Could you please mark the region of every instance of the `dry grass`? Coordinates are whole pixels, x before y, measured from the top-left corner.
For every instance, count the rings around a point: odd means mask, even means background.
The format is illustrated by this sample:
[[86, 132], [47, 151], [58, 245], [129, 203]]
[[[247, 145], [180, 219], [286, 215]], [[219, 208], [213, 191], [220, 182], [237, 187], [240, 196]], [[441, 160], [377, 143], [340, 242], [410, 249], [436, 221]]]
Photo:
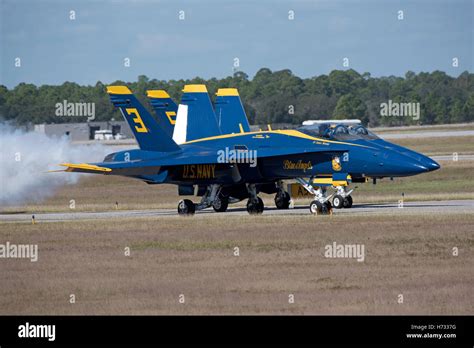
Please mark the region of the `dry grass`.
[[474, 139], [470, 136], [462, 136], [458, 137], [449, 137], [417, 138], [395, 139], [390, 139], [389, 141], [430, 156], [437, 155], [451, 155], [455, 152], [459, 154], [474, 154]]
[[439, 170], [417, 176], [402, 178], [386, 179], [379, 181], [375, 186], [371, 183], [359, 184], [354, 196], [355, 202], [391, 202], [398, 201], [404, 192], [406, 201], [440, 200], [455, 199], [474, 199], [474, 187], [472, 184], [474, 180], [474, 161], [443, 161]]
[[[474, 214], [440, 215], [392, 217], [337, 216], [329, 217], [299, 216], [198, 216], [191, 218], [120, 219], [108, 222], [98, 221], [43, 223], [34, 225], [10, 223], [0, 225], [0, 239], [12, 243], [38, 243], [39, 259], [35, 264], [25, 260], [3, 259], [0, 287], [0, 314], [215, 314], [257, 313], [354, 314], [474, 314], [474, 262], [472, 257], [474, 250]], [[324, 257], [324, 246], [333, 242], [365, 244], [366, 262], [358, 262], [353, 259], [328, 259]], [[77, 301], [74, 305], [68, 302], [70, 293], [76, 294]], [[185, 294], [186, 304], [178, 304], [179, 294]], [[295, 294], [295, 304], [288, 304], [289, 293]], [[131, 257], [124, 256], [124, 247], [131, 247]], [[452, 247], [459, 247], [459, 257], [452, 256]], [[404, 304], [398, 304], [396, 296], [404, 294]], [[233, 256], [233, 249], [240, 247], [240, 257]]]

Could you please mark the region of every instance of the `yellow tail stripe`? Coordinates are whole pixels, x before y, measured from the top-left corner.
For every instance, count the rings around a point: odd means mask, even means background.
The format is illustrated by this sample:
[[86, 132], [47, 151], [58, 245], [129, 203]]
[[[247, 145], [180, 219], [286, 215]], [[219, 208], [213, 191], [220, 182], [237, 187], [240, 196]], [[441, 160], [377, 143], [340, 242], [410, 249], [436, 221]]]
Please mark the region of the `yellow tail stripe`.
[[110, 94], [132, 94], [132, 93], [128, 87], [126, 86], [107, 86], [107, 93]]
[[182, 91], [186, 93], [207, 93], [207, 89], [205, 85], [201, 84], [194, 84], [192, 85], [185, 85], [183, 90]]
[[169, 94], [166, 91], [162, 90], [147, 90], [147, 97], [152, 98], [170, 98]]
[[218, 96], [239, 96], [238, 90], [235, 88], [221, 88], [220, 90], [219, 88], [216, 94]]

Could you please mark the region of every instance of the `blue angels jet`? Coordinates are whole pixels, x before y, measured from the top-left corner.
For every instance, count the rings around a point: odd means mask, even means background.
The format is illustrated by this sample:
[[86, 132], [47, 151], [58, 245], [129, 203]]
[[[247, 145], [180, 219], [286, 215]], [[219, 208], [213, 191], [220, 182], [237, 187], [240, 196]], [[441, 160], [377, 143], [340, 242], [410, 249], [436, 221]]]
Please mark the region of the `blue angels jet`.
[[431, 170], [412, 158], [395, 151], [367, 144], [333, 140], [308, 134], [299, 130], [288, 130], [246, 131], [247, 125], [239, 123], [239, 133], [222, 134], [218, 118], [212, 107], [206, 88], [202, 85], [187, 85], [175, 116], [168, 108], [171, 104], [164, 105], [163, 110], [169, 123], [174, 123], [173, 135], [163, 123], [155, 120], [126, 86], [108, 86], [107, 91], [114, 106], [118, 108], [130, 126], [140, 148], [108, 154], [102, 163], [64, 163], [67, 172], [75, 172], [125, 176], [138, 179], [151, 184], [176, 184], [181, 195], [201, 191], [202, 199], [197, 205], [185, 198], [178, 203], [178, 214], [192, 214], [197, 210], [213, 206], [225, 196], [238, 200], [247, 199], [247, 210], [250, 214], [263, 212], [263, 201], [257, 196], [259, 192], [276, 192], [281, 180], [296, 180], [315, 197], [310, 206], [310, 211], [315, 214], [325, 214], [331, 212], [331, 205], [327, 196], [313, 186], [313, 181], [322, 173], [332, 173], [331, 183], [346, 182], [348, 174], [363, 177], [370, 172], [373, 177], [390, 177], [414, 175]]
[[[213, 110], [207, 114], [211, 123], [216, 123], [220, 133], [214, 135], [246, 132], [250, 132], [250, 126], [237, 89], [235, 88], [220, 88], [217, 92]], [[167, 133], [171, 136], [173, 135], [174, 127], [178, 110], [178, 106], [165, 90], [148, 90], [147, 95], [160, 123]], [[210, 106], [210, 99], [202, 98], [201, 101], [207, 109], [211, 111]], [[208, 91], [204, 85], [196, 85], [202, 90]], [[182, 103], [186, 105], [186, 96]]]
[[[306, 121], [297, 130], [313, 136], [332, 140], [348, 142], [355, 144], [366, 145], [372, 147], [373, 151], [372, 155], [376, 157], [381, 156], [388, 158], [390, 152], [395, 152], [402, 155], [420, 168], [421, 172], [433, 171], [439, 169], [440, 165], [432, 159], [422, 154], [396, 144], [391, 143], [382, 139], [362, 125], [360, 120], [326, 120], [324, 121]], [[353, 190], [348, 191], [348, 184], [341, 185], [329, 183], [325, 186], [331, 185], [336, 189], [336, 193], [333, 199], [333, 206], [336, 208], [350, 208], [352, 205], [352, 198], [350, 194]], [[386, 177], [394, 177], [390, 175], [386, 175], [368, 170], [357, 170], [352, 166], [346, 167], [351, 176], [351, 181], [362, 183], [371, 178], [375, 184], [377, 180]], [[383, 160], [379, 164], [383, 167]], [[362, 168], [366, 167], [362, 163]]]
[[[383, 140], [362, 126], [360, 120], [326, 120], [324, 121], [306, 121], [297, 130], [305, 134], [321, 138], [348, 142], [354, 144], [364, 145], [375, 150], [371, 155], [379, 157], [381, 151], [392, 150], [413, 159], [419, 163], [420, 169], [424, 168], [428, 171], [439, 169], [439, 164], [428, 157], [411, 150]], [[343, 172], [339, 162], [349, 162], [349, 153], [345, 153], [341, 158], [335, 157], [331, 173], [319, 173], [310, 183], [314, 187], [312, 191], [307, 187], [308, 183], [297, 179], [301, 186], [297, 184], [297, 189], [292, 191], [301, 192], [300, 187], [302, 186], [318, 197], [323, 202], [333, 197], [332, 206], [336, 208], [351, 208], [353, 201], [351, 194], [353, 190], [349, 190], [349, 184], [353, 182], [364, 183], [371, 177], [375, 183], [378, 178], [383, 178], [377, 168], [366, 165], [364, 157], [353, 156], [351, 166], [345, 165]], [[250, 128], [245, 111], [242, 105], [237, 88], [223, 88], [218, 90], [215, 102], [215, 113], [214, 117], [210, 114], [209, 122], [212, 123], [218, 120], [218, 127], [222, 134], [249, 132]], [[170, 113], [175, 115], [178, 107], [165, 91], [148, 91], [148, 96], [151, 104], [154, 108], [156, 113], [163, 123], [168, 123]], [[276, 207], [280, 209], [287, 209], [290, 204], [290, 195], [285, 190], [282, 182], [278, 181], [274, 187], [266, 185], [263, 191], [267, 193], [276, 193], [275, 198]], [[335, 190], [334, 195], [327, 196], [327, 188], [332, 186]], [[203, 91], [205, 86], [201, 85]], [[296, 186], [292, 184], [287, 187]]]

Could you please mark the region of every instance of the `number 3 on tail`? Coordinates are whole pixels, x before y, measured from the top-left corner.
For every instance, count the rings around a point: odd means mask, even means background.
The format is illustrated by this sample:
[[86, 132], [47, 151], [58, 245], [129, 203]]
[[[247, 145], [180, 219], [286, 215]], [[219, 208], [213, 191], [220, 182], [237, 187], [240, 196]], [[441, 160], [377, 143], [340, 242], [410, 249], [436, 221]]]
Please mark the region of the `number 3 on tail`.
[[131, 116], [133, 115], [137, 116], [131, 120], [136, 124], [135, 129], [137, 132], [142, 133], [147, 133], [148, 131], [146, 127], [143, 122], [143, 121], [136, 108], [126, 108], [126, 110], [127, 114]]

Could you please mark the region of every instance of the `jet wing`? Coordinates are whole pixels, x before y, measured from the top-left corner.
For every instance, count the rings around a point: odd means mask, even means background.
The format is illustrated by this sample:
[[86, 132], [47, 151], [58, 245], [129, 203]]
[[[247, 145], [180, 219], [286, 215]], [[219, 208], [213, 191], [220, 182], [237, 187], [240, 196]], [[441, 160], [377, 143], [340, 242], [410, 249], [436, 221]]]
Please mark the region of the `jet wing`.
[[[90, 173], [110, 175], [142, 175], [155, 174], [163, 167], [199, 164], [210, 164], [227, 163], [221, 160], [217, 150], [202, 149], [202, 151], [172, 154], [155, 159], [148, 159], [127, 161], [104, 162], [88, 164], [84, 163], [78, 164], [64, 163], [60, 164], [68, 168], [63, 171], [69, 172]], [[256, 154], [257, 161], [259, 159], [286, 156], [290, 155], [294, 157], [300, 154], [307, 156], [313, 154], [317, 155], [318, 159], [329, 158], [340, 155], [348, 150], [330, 150], [322, 148], [316, 149], [290, 148], [292, 147], [281, 148], [270, 147], [266, 148], [259, 148]]]

